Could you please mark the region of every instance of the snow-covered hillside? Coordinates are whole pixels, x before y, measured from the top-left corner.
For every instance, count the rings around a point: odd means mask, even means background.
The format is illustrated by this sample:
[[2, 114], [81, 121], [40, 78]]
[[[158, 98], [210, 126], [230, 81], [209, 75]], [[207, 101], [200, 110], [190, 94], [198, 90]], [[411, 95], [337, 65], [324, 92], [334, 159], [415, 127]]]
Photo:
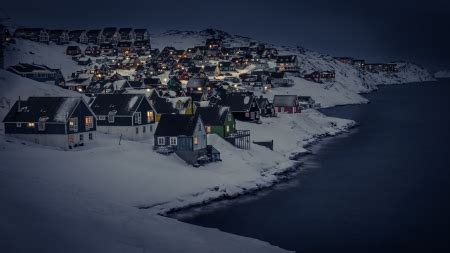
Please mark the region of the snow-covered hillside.
[[441, 71], [437, 71], [434, 75], [435, 78], [450, 78], [450, 70], [439, 70]]
[[[291, 115], [282, 114], [275, 118], [262, 118], [262, 125], [238, 122], [237, 129], [251, 130], [251, 141], [274, 140], [274, 151], [253, 144], [250, 150], [237, 149], [216, 135], [209, 135], [208, 140], [221, 154], [222, 161], [198, 168], [188, 166], [175, 155], [164, 156], [153, 151], [151, 141], [144, 142], [122, 141], [111, 135], [99, 134], [95, 145], [83, 147], [75, 151], [67, 151], [41, 146], [4, 136], [3, 131], [0, 135], [0, 200], [3, 205], [0, 209], [0, 237], [8, 239], [0, 242], [0, 247], [8, 252], [18, 250], [24, 251], [67, 252], [69, 248], [74, 252], [284, 252], [281, 249], [260, 241], [227, 234], [213, 229], [201, 228], [156, 215], [225, 197], [235, 196], [275, 184], [283, 174], [298, 168], [298, 163], [289, 159], [294, 154], [306, 152], [305, 146], [323, 136], [336, 135], [354, 125], [353, 121], [328, 117], [314, 110], [305, 110], [301, 114]], [[399, 73], [388, 75], [361, 72], [330, 57], [301, 49], [279, 48], [287, 53], [298, 54], [303, 71], [316, 70], [336, 70], [336, 82], [320, 84], [307, 81], [299, 77], [291, 76], [295, 83], [293, 87], [272, 89], [266, 96], [271, 97], [276, 94], [310, 95], [325, 107], [344, 104], [368, 102], [357, 93], [375, 90], [377, 84], [400, 83], [434, 79], [424, 69], [412, 64], [405, 64]], [[22, 61], [45, 64], [51, 67], [60, 67], [66, 76], [80, 68], [64, 52], [64, 46], [48, 45], [18, 39], [16, 44], [6, 49], [6, 66]], [[19, 96], [24, 99], [30, 96], [80, 96], [80, 94], [20, 77], [5, 71], [0, 71], [0, 118], [4, 117], [10, 107]], [[202, 44], [209, 35], [219, 33], [225, 38], [225, 43], [231, 46], [248, 44], [251, 39], [232, 35], [215, 30], [207, 30], [200, 32], [186, 32], [172, 31], [152, 36], [153, 47], [174, 46], [179, 49]]]

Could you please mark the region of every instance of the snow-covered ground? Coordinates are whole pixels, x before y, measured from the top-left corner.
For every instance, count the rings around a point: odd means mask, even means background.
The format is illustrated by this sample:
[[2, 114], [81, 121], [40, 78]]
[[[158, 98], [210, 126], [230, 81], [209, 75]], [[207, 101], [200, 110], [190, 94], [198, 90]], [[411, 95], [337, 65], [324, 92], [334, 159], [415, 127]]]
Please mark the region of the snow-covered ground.
[[434, 75], [435, 78], [450, 78], [450, 70], [439, 70], [441, 71], [437, 71]]
[[[188, 225], [172, 219], [155, 215], [224, 197], [237, 196], [253, 190], [271, 186], [279, 180], [282, 175], [298, 165], [288, 158], [293, 154], [306, 152], [305, 146], [325, 135], [335, 135], [352, 126], [353, 121], [328, 117], [314, 110], [306, 110], [298, 115], [281, 114], [276, 118], [262, 119], [262, 124], [238, 122], [237, 129], [251, 130], [251, 141], [274, 140], [274, 151], [253, 144], [250, 150], [239, 150], [215, 135], [208, 135], [208, 142], [221, 152], [222, 161], [198, 168], [188, 166], [175, 155], [163, 156], [152, 151], [151, 142], [118, 141], [114, 136], [99, 134], [95, 145], [72, 151], [65, 151], [5, 137], [1, 130], [0, 139], [0, 215], [0, 238], [7, 238], [1, 242], [0, 248], [10, 251], [17, 249], [26, 252], [32, 249], [49, 252], [61, 251], [84, 252], [283, 252], [283, 250], [260, 241], [228, 234], [215, 230]], [[310, 95], [324, 107], [368, 101], [357, 93], [375, 90], [377, 84], [399, 83], [434, 79], [426, 71], [416, 65], [405, 64], [399, 73], [388, 75], [361, 72], [352, 67], [316, 53], [295, 49], [305, 69], [333, 68], [337, 75], [336, 82], [321, 84], [313, 83], [297, 77], [291, 77], [295, 83], [294, 87], [273, 89], [266, 95], [285, 94]], [[65, 76], [79, 68], [64, 52], [65, 47], [18, 40], [18, 44], [6, 50], [6, 66], [22, 61], [40, 63], [62, 68]], [[20, 77], [0, 70], [0, 118], [4, 117], [18, 96], [80, 96], [80, 94]], [[178, 49], [202, 44], [211, 31], [195, 32], [171, 32], [154, 36], [152, 44], [157, 47], [174, 45]], [[244, 37], [227, 35], [226, 43], [234, 45], [247, 43], [251, 40]], [[292, 53], [293, 49], [284, 49]]]

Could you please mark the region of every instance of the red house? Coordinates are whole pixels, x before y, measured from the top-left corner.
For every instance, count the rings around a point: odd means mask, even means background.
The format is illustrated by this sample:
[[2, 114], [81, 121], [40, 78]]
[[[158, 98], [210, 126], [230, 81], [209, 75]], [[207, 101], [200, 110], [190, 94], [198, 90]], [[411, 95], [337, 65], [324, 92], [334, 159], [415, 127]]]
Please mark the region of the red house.
[[298, 96], [294, 95], [275, 95], [273, 101], [273, 105], [277, 113], [301, 113], [301, 108], [298, 100]]

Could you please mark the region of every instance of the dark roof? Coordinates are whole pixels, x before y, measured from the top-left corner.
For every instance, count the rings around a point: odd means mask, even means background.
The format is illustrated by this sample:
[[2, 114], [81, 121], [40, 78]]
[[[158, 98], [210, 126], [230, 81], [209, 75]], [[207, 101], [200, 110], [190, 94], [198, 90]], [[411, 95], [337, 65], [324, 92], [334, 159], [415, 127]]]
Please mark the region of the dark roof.
[[132, 88], [142, 88], [143, 86], [143, 82], [139, 81], [128, 81], [128, 82]]
[[98, 94], [97, 96], [91, 105], [91, 109], [93, 110], [96, 115], [107, 115], [111, 112], [115, 112], [117, 116], [118, 115], [124, 115], [131, 116], [137, 109], [142, 100], [146, 100], [144, 94]]
[[88, 36], [98, 36], [100, 34], [101, 30], [97, 29], [93, 30], [89, 30], [86, 34]]
[[229, 109], [228, 107], [223, 107], [216, 106], [212, 107], [198, 107], [196, 110], [196, 114], [200, 115], [204, 124], [207, 125], [211, 126], [224, 125]]
[[14, 72], [19, 72], [24, 73], [24, 72], [43, 71], [57, 71], [56, 69], [52, 69], [44, 65], [34, 64], [23, 63], [19, 63], [19, 64], [12, 66], [8, 67], [7, 71], [8, 70]]
[[274, 106], [295, 106], [298, 98], [297, 95], [275, 95], [273, 101]]
[[147, 29], [134, 29], [134, 31], [137, 35], [139, 32], [139, 34], [147, 32]]
[[185, 87], [191, 88], [204, 87], [208, 86], [209, 83], [208, 78], [190, 78], [188, 81], [187, 86]]
[[279, 63], [289, 63], [296, 62], [294, 61], [298, 58], [297, 57], [296, 55], [284, 55], [282, 56], [277, 56], [277, 58], [276, 62]]
[[221, 100], [217, 103], [220, 105], [224, 106], [228, 106], [232, 112], [242, 112], [249, 111], [253, 102], [254, 98], [255, 98], [253, 94], [242, 92], [244, 93], [241, 93], [229, 94], [221, 98]]
[[283, 72], [271, 72], [270, 75], [271, 78], [278, 78], [280, 79], [285, 77], [285, 73]]
[[157, 113], [162, 114], [170, 114], [179, 112], [176, 110], [178, 109], [173, 108], [173, 104], [165, 98], [163, 98], [158, 96], [156, 97], [151, 97], [153, 98], [152, 103], [153, 101], [153, 106]]
[[259, 97], [257, 97], [256, 100], [257, 103], [260, 108], [262, 108], [266, 106], [268, 104], [270, 104], [269, 100], [267, 100], [269, 99], [261, 96]]
[[132, 30], [132, 28], [121, 28], [120, 27], [119, 32], [121, 35], [125, 35], [131, 32]]
[[161, 84], [161, 82], [160, 78], [155, 78], [151, 77], [149, 78], [144, 78], [144, 84], [149, 85], [157, 85]]
[[62, 123], [67, 121], [67, 117], [73, 112], [78, 104], [82, 101], [81, 97], [30, 97], [25, 101], [20, 101], [20, 111], [19, 108], [19, 100], [15, 103], [2, 122], [37, 122], [43, 118], [47, 118], [46, 122], [58, 122]]
[[196, 124], [200, 116], [173, 114], [165, 114], [161, 116], [161, 117], [157, 128], [155, 132], [155, 136], [192, 136], [194, 132]]

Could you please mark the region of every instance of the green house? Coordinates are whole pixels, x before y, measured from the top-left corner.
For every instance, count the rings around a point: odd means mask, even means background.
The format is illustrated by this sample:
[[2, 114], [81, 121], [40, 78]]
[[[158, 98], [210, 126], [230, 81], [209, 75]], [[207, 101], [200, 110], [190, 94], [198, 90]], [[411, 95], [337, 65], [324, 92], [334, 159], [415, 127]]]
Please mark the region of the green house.
[[225, 138], [232, 134], [236, 132], [236, 122], [231, 112], [228, 107], [214, 106], [216, 107], [198, 107], [196, 110], [196, 115], [200, 115], [202, 119], [207, 133], [210, 134], [216, 134], [224, 138]]

